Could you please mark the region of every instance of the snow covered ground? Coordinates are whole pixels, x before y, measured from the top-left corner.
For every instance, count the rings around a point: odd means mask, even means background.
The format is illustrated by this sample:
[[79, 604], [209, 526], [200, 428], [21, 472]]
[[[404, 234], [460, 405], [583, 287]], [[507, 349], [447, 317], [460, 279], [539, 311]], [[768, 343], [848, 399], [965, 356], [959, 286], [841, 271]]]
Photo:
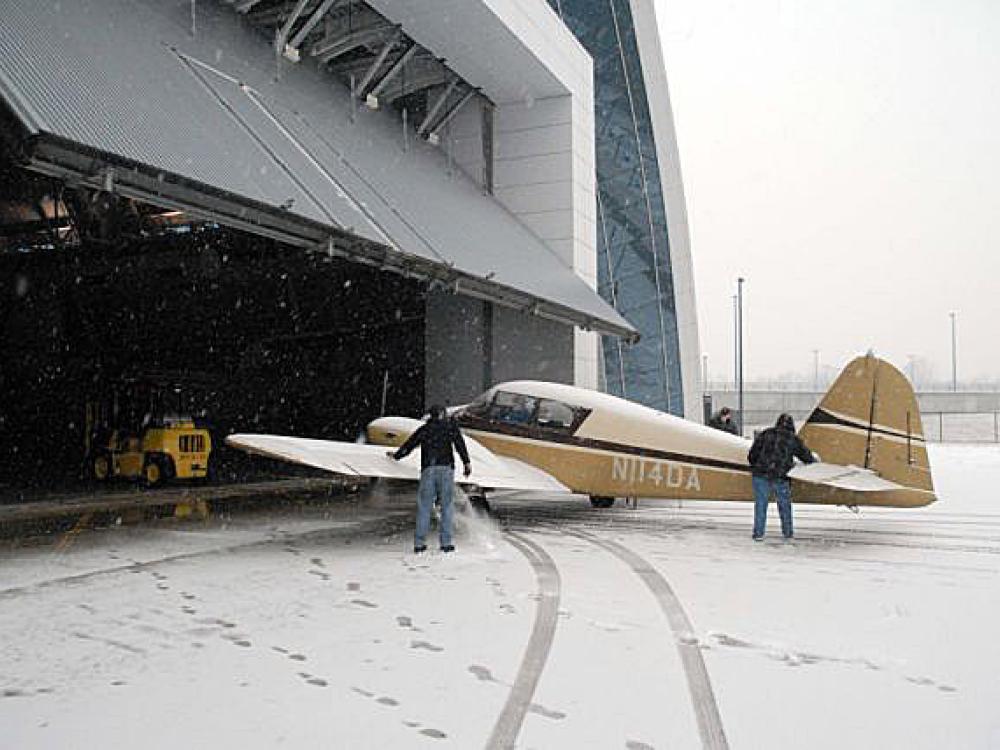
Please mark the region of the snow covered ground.
[[931, 457], [941, 502], [915, 511], [796, 507], [796, 543], [749, 541], [750, 505], [690, 503], [593, 510], [585, 500], [500, 499], [490, 520], [463, 519], [456, 555], [411, 555], [411, 496], [377, 497], [293, 515], [246, 515], [232, 519], [101, 530], [0, 549], [0, 748], [345, 747], [567, 747], [632, 748], [734, 747], [983, 748], [1000, 745], [1000, 447], [935, 446]]

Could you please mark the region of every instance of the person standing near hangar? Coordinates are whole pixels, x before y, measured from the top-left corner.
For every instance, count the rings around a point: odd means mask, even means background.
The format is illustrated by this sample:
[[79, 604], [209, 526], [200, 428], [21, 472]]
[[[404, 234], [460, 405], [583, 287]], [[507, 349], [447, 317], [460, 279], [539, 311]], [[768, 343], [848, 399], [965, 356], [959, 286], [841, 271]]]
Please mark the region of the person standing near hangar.
[[707, 425], [713, 428], [735, 435], [739, 434], [736, 424], [732, 418], [732, 410], [728, 407], [723, 407], [711, 417]]
[[791, 416], [786, 413], [779, 416], [775, 426], [764, 430], [756, 437], [748, 454], [748, 460], [752, 468], [752, 479], [755, 505], [752, 537], [754, 541], [762, 540], [765, 533], [768, 501], [772, 492], [776, 497], [783, 536], [786, 540], [793, 538], [790, 480], [787, 475], [793, 465], [795, 456], [806, 464], [814, 462], [814, 456], [795, 432], [794, 422]]
[[431, 509], [436, 499], [440, 502], [441, 514], [439, 533], [440, 548], [444, 552], [454, 552], [452, 536], [453, 527], [454, 449], [459, 453], [464, 465], [464, 476], [468, 477], [471, 472], [471, 464], [465, 441], [457, 424], [447, 413], [444, 406], [435, 403], [429, 410], [429, 419], [410, 436], [399, 449], [388, 454], [393, 459], [400, 460], [419, 446], [421, 450], [421, 474], [418, 491], [418, 504], [414, 545], [414, 552], [419, 554], [426, 550], [425, 538], [429, 530]]

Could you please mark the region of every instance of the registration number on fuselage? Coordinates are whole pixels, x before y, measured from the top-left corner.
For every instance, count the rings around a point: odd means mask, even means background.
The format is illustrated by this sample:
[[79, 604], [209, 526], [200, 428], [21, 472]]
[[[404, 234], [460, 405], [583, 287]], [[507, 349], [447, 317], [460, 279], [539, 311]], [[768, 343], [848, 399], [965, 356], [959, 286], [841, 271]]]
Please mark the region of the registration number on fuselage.
[[697, 468], [683, 464], [657, 459], [652, 459], [634, 456], [613, 456], [612, 479], [630, 484], [650, 484], [655, 487], [680, 488], [687, 490], [700, 491], [700, 481]]

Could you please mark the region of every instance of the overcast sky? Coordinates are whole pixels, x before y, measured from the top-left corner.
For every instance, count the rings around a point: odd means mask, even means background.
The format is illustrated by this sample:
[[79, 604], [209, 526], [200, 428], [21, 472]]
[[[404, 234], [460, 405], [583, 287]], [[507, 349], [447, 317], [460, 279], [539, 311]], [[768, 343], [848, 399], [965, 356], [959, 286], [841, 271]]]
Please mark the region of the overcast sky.
[[798, 0], [655, 0], [675, 117], [690, 222], [702, 351], [708, 355], [711, 377], [731, 377], [733, 342], [732, 305], [736, 276], [745, 275], [745, 371], [748, 377], [768, 377], [791, 371], [812, 373], [814, 348], [825, 365], [841, 366], [853, 355], [871, 348], [904, 368], [911, 356], [928, 361], [940, 379], [951, 378], [950, 310], [957, 311], [959, 378], [1000, 377], [1000, 68], [1000, 3], [995, 0]]

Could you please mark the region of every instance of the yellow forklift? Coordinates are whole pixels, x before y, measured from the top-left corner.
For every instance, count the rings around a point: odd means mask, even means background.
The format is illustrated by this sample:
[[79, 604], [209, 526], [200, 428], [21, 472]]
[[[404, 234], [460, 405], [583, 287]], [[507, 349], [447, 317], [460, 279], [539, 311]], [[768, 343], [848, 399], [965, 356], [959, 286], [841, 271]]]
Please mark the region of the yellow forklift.
[[150, 487], [175, 479], [204, 479], [208, 477], [209, 459], [212, 447], [209, 431], [196, 425], [194, 419], [182, 409], [181, 388], [145, 379], [131, 378], [113, 382], [86, 402], [84, 443], [87, 474], [100, 481], [122, 478], [141, 481]]

